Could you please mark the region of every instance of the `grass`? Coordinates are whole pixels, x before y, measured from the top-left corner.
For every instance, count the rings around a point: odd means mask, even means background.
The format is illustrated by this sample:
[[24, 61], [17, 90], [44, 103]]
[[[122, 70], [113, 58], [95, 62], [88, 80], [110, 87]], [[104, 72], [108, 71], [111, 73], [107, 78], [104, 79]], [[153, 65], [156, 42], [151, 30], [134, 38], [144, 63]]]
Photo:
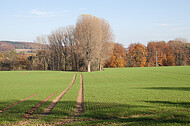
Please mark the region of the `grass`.
[[[90, 117], [98, 119], [105, 119], [117, 124], [118, 123], [126, 125], [131, 123], [135, 125], [152, 125], [156, 124], [161, 125], [172, 125], [177, 124], [182, 125], [190, 123], [190, 86], [190, 67], [161, 67], [157, 68], [153, 67], [154, 68], [128, 68], [106, 69], [105, 71], [101, 72], [84, 73], [84, 80], [85, 100], [86, 112], [82, 115], [85, 117]], [[88, 103], [96, 103], [92, 105]]]
[[75, 81], [73, 86], [65, 93], [67, 94], [64, 94], [62, 98], [57, 104], [54, 108], [51, 114], [49, 115], [48, 115], [40, 120], [38, 120], [45, 123], [46, 122], [52, 122], [59, 121], [66, 118], [71, 119], [69, 118], [74, 118], [75, 113], [74, 113], [75, 111], [77, 100], [78, 93], [80, 85], [80, 79], [79, 74], [78, 74]]
[[[21, 100], [35, 93], [39, 93], [39, 94], [19, 104], [14, 106], [2, 113], [0, 113], [0, 123], [4, 124], [22, 120], [21, 117], [26, 112], [41, 101], [53, 93], [58, 93], [48, 101], [49, 103], [60, 94], [63, 90], [69, 86], [73, 77], [73, 73], [63, 72], [53, 72], [47, 71], [49, 72], [39, 71], [34, 71], [27, 73], [29, 72], [23, 71], [9, 71], [7, 72], [0, 72], [0, 78], [1, 82], [0, 85], [1, 89], [0, 96], [0, 109], [4, 109], [3, 108], [8, 106], [13, 103]], [[42, 108], [43, 108], [50, 104], [45, 103], [46, 106], [43, 105]]]
[[[190, 122], [190, 108], [190, 66], [185, 66], [183, 67], [167, 67], [135, 68], [112, 68], [99, 72], [83, 73], [84, 85], [84, 95], [85, 105], [84, 103], [85, 112], [77, 119], [82, 121], [74, 121], [67, 124], [70, 125], [188, 125]], [[33, 71], [27, 74], [27, 71], [15, 71], [11, 72], [0, 72], [0, 78], [1, 82], [0, 85], [1, 89], [0, 96], [0, 109], [1, 109], [15, 102], [31, 95], [37, 92], [41, 92], [39, 94], [9, 109], [3, 113], [0, 113], [0, 125], [24, 120], [19, 117], [22, 115], [33, 106], [53, 93], [56, 92], [57, 94], [41, 107], [38, 112], [43, 111], [43, 109], [49, 105], [53, 99], [57, 97], [61, 92], [71, 84], [71, 81], [74, 74], [73, 72], [55, 72], [49, 71], [45, 72], [37, 71]], [[51, 114], [34, 122], [34, 124], [47, 123], [61, 121], [74, 118], [74, 111], [79, 88], [79, 72], [75, 83], [63, 97], [53, 110]]]

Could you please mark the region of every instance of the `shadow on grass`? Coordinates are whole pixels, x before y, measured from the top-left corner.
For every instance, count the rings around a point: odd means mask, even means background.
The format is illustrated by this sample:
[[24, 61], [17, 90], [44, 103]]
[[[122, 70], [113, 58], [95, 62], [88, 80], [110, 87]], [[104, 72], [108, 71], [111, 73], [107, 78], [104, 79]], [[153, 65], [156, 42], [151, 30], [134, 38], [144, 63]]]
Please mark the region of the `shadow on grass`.
[[67, 124], [70, 125], [93, 125], [91, 126], [98, 125], [131, 125], [129, 126], [134, 125], [134, 126], [141, 125], [166, 125], [164, 124], [173, 125], [188, 125], [190, 122], [190, 121], [186, 121], [179, 118], [167, 119], [159, 118], [161, 119], [154, 119], [150, 117], [142, 117], [134, 118], [130, 117], [132, 118], [122, 118], [124, 119], [119, 118], [103, 120], [86, 121], [84, 122], [76, 122], [72, 124]]
[[[164, 117], [160, 115], [156, 115], [158, 113], [149, 111], [149, 107], [147, 106], [130, 105], [124, 104], [114, 103], [92, 102], [86, 102], [85, 105], [85, 112], [79, 117], [76, 118], [80, 121], [73, 121], [69, 122], [69, 126], [70, 124], [77, 125], [84, 125], [115, 124], [115, 123], [124, 124], [144, 125], [153, 124], [164, 124], [168, 123], [173, 124], [178, 123], [182, 125], [190, 123], [190, 121], [186, 118], [189, 118], [184, 114], [179, 114], [174, 118], [170, 118], [174, 115], [169, 115]], [[17, 122], [21, 121], [26, 120], [21, 118], [24, 114], [34, 106], [40, 102], [41, 101], [34, 101], [28, 100], [14, 106], [10, 108], [2, 113], [0, 113], [0, 124], [4, 124]], [[75, 117], [74, 110], [75, 112], [76, 101], [60, 101], [55, 107], [52, 112], [52, 113], [38, 120], [38, 123], [43, 122], [49, 123], [52, 122], [56, 122], [60, 120], [58, 119], [62, 119], [64, 125], [64, 119], [68, 117]], [[48, 101], [38, 109], [38, 113], [41, 113], [51, 102], [52, 101]], [[145, 102], [169, 104], [176, 104], [171, 102], [158, 101], [145, 101]], [[0, 104], [4, 105], [11, 104], [11, 102], [9, 103], [0, 103]], [[189, 106], [189, 103], [184, 103], [184, 106]], [[177, 105], [181, 105], [180, 103], [176, 103]], [[73, 118], [68, 118], [71, 119]]]
[[148, 87], [146, 88], [142, 88], [145, 89], [149, 89], [162, 90], [173, 90], [186, 91], [190, 91], [190, 87]]
[[[26, 113], [33, 107], [42, 101], [34, 100], [27, 100], [25, 101], [24, 101], [11, 107], [4, 111], [0, 113], [0, 125], [3, 124], [15, 122], [26, 120], [27, 119], [21, 118], [25, 113]], [[12, 100], [14, 101], [4, 102], [0, 102], [1, 109], [2, 109], [14, 103], [17, 100]], [[36, 112], [40, 111], [43, 106], [46, 105], [46, 106], [50, 104], [52, 102], [50, 101], [46, 102], [36, 111]]]
[[178, 102], [164, 101], [143, 101], [145, 102], [159, 104], [161, 104], [165, 106], [174, 106], [179, 107], [190, 108], [190, 102]]

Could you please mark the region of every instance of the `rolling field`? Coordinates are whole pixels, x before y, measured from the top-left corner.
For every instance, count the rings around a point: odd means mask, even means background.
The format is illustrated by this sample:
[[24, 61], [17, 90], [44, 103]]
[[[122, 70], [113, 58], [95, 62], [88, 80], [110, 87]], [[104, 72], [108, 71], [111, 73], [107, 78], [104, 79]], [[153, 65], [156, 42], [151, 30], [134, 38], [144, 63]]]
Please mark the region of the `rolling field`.
[[[35, 71], [22, 71], [0, 72], [0, 85], [1, 89], [0, 94], [0, 110], [12, 104], [28, 97], [36, 93], [39, 93], [32, 97], [11, 107], [0, 113], [0, 125], [13, 124], [17, 125], [22, 124], [42, 124], [46, 123], [51, 125], [55, 124], [76, 125], [190, 125], [190, 66], [185, 66], [183, 67], [162, 67], [154, 68], [156, 67], [148, 68], [115, 68], [105, 69], [105, 71], [97, 72], [83, 73], [83, 86], [84, 104], [83, 108], [85, 111], [76, 116], [76, 112], [77, 98], [79, 93], [80, 85], [80, 74], [79, 72], [73, 85], [62, 97], [50, 113], [43, 117], [40, 117], [41, 114], [60, 93], [70, 86], [75, 72]], [[49, 99], [34, 112], [33, 117], [28, 119], [22, 118], [23, 115], [36, 105], [49, 96], [54, 93], [57, 93]]]

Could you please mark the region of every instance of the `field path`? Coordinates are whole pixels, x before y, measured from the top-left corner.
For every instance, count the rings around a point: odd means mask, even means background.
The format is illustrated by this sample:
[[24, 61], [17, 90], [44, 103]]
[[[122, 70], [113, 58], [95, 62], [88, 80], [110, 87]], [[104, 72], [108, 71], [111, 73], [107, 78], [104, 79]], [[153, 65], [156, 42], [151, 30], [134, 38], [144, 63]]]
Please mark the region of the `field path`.
[[44, 116], [51, 113], [52, 110], [62, 97], [73, 85], [75, 81], [77, 75], [75, 73], [71, 84], [68, 88], [67, 88], [55, 99], [53, 101], [44, 111], [41, 115]]
[[39, 93], [36, 93], [26, 98], [12, 104], [7, 107], [2, 109], [1, 111], [0, 109], [0, 113], [1, 113], [13, 106], [18, 104], [34, 96], [38, 94]]
[[78, 96], [77, 100], [76, 109], [76, 116], [78, 116], [82, 113], [84, 112], [84, 100], [83, 87], [83, 76], [84, 75], [80, 74], [80, 87]]
[[56, 94], [57, 93], [54, 93], [52, 94], [39, 103], [33, 107], [32, 106], [32, 110], [31, 108], [27, 113], [22, 116], [24, 118], [30, 118], [35, 111], [43, 104]]

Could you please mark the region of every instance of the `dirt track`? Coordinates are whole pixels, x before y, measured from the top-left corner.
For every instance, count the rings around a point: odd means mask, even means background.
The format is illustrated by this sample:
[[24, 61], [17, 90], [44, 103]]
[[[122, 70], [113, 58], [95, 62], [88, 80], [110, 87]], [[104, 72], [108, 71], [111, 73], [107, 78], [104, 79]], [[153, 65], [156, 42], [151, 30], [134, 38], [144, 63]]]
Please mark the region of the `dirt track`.
[[71, 85], [67, 88], [55, 99], [53, 101], [44, 111], [41, 115], [44, 116], [51, 113], [52, 110], [62, 97], [73, 85], [75, 81], [77, 75], [75, 74], [72, 81]]
[[13, 106], [22, 102], [38, 94], [39, 93], [36, 93], [26, 98], [12, 104], [7, 107], [2, 109], [1, 111], [0, 109], [0, 113], [1, 113]]
[[52, 94], [39, 103], [33, 107], [32, 106], [32, 110], [31, 108], [27, 113], [22, 116], [24, 118], [30, 118], [35, 111], [43, 104], [56, 94], [57, 93], [54, 93]]
[[80, 114], [84, 112], [84, 100], [83, 87], [83, 76], [84, 75], [80, 74], [80, 87], [78, 96], [77, 100], [76, 111], [76, 116], [80, 116]]

